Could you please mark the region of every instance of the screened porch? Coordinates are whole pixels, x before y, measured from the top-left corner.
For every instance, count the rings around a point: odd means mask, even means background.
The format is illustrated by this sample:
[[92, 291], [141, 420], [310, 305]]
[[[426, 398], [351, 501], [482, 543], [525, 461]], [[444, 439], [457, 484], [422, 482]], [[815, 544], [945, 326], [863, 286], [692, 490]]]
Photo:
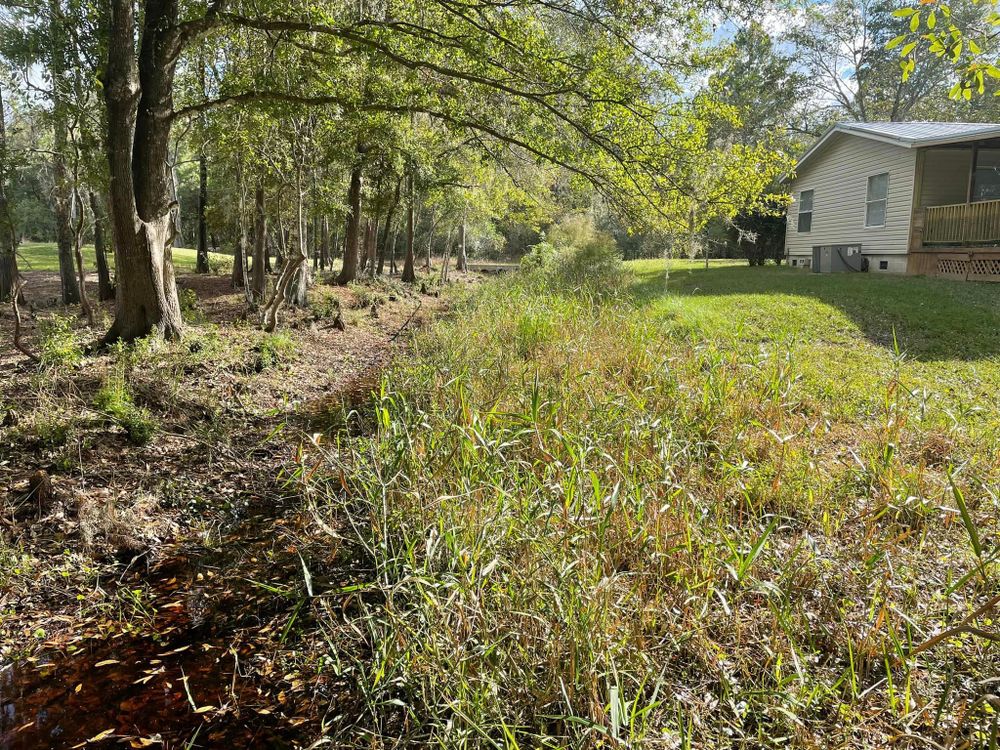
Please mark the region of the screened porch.
[[994, 141], [924, 149], [918, 154], [917, 177], [917, 204], [919, 208], [914, 218], [914, 247], [967, 246], [991, 247], [1000, 245], [1000, 142]]

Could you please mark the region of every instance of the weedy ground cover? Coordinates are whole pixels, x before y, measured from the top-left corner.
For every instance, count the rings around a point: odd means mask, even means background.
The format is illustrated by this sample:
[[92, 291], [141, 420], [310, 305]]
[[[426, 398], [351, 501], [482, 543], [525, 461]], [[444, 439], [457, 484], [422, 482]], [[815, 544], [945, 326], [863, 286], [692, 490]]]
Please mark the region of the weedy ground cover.
[[373, 572], [366, 592], [324, 630], [363, 643], [370, 657], [354, 668], [364, 705], [364, 735], [452, 747], [616, 746], [616, 742], [661, 747], [958, 747], [996, 747], [996, 635], [998, 489], [1000, 474], [1000, 287], [924, 279], [800, 274], [789, 269], [681, 268], [665, 287], [662, 262], [640, 262], [586, 283], [537, 271], [484, 286], [416, 338], [413, 357], [390, 374], [366, 416], [370, 434], [336, 441], [318, 508], [330, 518], [346, 518]]

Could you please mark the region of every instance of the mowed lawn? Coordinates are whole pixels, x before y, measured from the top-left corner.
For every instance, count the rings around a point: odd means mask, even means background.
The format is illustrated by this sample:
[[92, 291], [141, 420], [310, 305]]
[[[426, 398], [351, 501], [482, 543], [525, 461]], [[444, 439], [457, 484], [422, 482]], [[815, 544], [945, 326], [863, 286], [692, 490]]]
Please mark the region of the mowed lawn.
[[733, 266], [705, 269], [694, 264], [673, 261], [669, 283], [665, 282], [664, 261], [639, 261], [628, 264], [636, 276], [636, 300], [644, 315], [660, 320], [672, 336], [687, 335], [694, 341], [713, 341], [716, 345], [741, 350], [786, 349], [811, 398], [818, 398], [839, 412], [878, 403], [884, 394], [880, 387], [897, 369], [906, 387], [923, 388], [961, 409], [997, 414], [1000, 389], [1000, 284], [962, 282], [932, 278], [869, 274], [817, 274], [790, 268]]
[[[17, 250], [20, 271], [58, 271], [58, 257], [55, 243], [22, 243]], [[173, 259], [175, 267], [179, 272], [194, 272], [196, 267], [196, 250], [188, 248], [173, 248]], [[96, 268], [96, 259], [94, 247], [86, 244], [83, 249], [84, 259], [88, 272], [94, 272]], [[231, 268], [232, 256], [218, 253], [210, 253], [211, 261], [226, 269]], [[108, 259], [113, 268], [114, 263], [113, 254], [109, 254]]]
[[[824, 276], [784, 268], [676, 263], [667, 286], [663, 260], [627, 263], [628, 277], [582, 282], [522, 274], [481, 286], [455, 312], [416, 336], [413, 361], [387, 376], [371, 422], [379, 427], [335, 458], [326, 497], [331, 523], [349, 513], [356, 520], [380, 602], [353, 616], [352, 632], [365, 632], [372, 664], [358, 665], [371, 721], [378, 724], [388, 705], [406, 705], [414, 736], [431, 745], [599, 746], [609, 734], [626, 746], [883, 748], [915, 734], [903, 747], [949, 746], [953, 732], [970, 747], [987, 747], [993, 710], [977, 699], [995, 689], [1000, 653], [989, 639], [961, 630], [934, 641], [1000, 593], [1000, 286], [869, 274]], [[981, 632], [996, 633], [998, 613], [989, 609], [974, 622]]]

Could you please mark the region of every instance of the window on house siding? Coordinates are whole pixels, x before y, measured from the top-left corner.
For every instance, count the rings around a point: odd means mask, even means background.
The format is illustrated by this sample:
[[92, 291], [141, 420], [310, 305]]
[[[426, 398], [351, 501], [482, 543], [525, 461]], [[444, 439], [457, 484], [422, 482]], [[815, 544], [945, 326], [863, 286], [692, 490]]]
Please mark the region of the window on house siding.
[[803, 190], [800, 194], [798, 209], [797, 231], [801, 233], [811, 232], [814, 190]]
[[868, 176], [865, 227], [885, 227], [889, 173]]

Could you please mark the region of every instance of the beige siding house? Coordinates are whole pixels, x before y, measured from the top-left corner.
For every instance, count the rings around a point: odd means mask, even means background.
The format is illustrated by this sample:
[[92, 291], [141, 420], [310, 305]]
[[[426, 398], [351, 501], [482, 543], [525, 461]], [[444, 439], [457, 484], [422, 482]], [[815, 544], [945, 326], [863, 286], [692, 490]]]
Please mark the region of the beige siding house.
[[788, 187], [793, 200], [788, 212], [785, 248], [789, 265], [827, 271], [866, 271], [888, 273], [912, 273], [1000, 281], [1000, 124], [936, 123], [844, 123], [834, 126], [803, 156]]

